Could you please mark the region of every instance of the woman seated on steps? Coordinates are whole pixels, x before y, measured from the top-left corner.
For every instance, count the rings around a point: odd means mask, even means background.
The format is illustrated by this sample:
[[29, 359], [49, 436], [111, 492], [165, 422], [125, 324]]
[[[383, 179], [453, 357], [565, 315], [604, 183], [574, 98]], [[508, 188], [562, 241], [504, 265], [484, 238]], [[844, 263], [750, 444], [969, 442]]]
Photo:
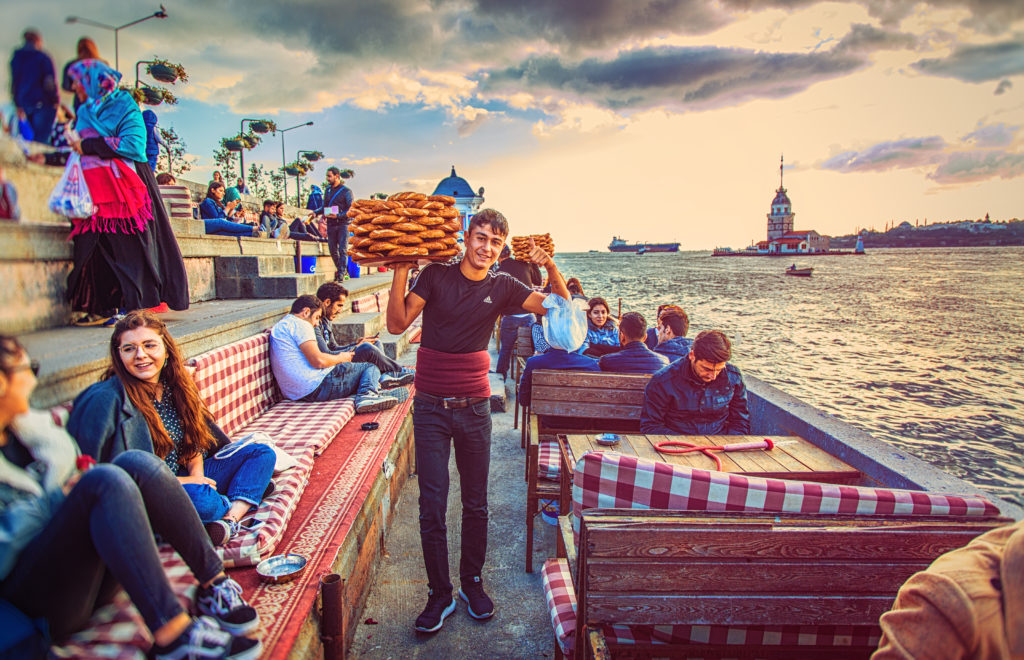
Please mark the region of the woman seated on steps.
[[184, 365], [179, 348], [160, 319], [152, 313], [142, 310], [129, 313], [115, 325], [110, 344], [110, 364], [103, 380], [89, 387], [76, 398], [67, 428], [84, 452], [102, 462], [109, 462], [126, 450], [139, 449], [155, 454], [165, 462], [184, 487], [215, 545], [222, 545], [239, 533], [238, 521], [269, 493], [276, 459], [274, 449], [267, 445], [256, 443], [232, 447], [220, 457], [214, 454], [230, 441], [215, 422]]
[[[255, 658], [261, 650], [258, 640], [232, 636], [246, 633], [258, 625], [258, 614], [241, 598], [241, 587], [227, 576], [182, 488], [164, 464], [150, 453], [125, 450], [109, 466], [81, 460], [72, 438], [54, 423], [48, 412], [29, 410], [29, 398], [35, 386], [38, 366], [15, 339], [0, 335], [0, 596], [32, 618], [46, 618], [53, 638], [61, 639], [85, 626], [95, 609], [110, 599], [119, 583], [125, 590], [155, 638], [154, 657], [210, 657]], [[199, 583], [196, 608], [204, 616], [194, 620], [183, 610], [164, 573], [154, 539], [154, 531], [179, 553]]]

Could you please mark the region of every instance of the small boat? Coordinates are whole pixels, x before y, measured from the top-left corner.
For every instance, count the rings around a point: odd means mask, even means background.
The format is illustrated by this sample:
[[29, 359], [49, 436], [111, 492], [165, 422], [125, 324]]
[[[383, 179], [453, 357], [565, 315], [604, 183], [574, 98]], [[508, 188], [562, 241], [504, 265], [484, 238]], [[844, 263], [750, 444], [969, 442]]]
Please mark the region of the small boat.
[[795, 276], [805, 277], [809, 277], [812, 275], [813, 269], [812, 267], [801, 268], [797, 268], [795, 264], [789, 267], [786, 271], [784, 271], [786, 275]]

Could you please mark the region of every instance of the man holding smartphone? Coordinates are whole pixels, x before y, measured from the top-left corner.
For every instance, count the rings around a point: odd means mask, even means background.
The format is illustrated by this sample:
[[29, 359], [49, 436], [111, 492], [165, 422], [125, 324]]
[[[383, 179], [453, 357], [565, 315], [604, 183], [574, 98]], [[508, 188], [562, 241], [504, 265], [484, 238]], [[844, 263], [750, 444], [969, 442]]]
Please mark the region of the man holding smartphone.
[[[347, 213], [353, 201], [353, 196], [351, 191], [345, 184], [340, 168], [333, 166], [327, 169], [326, 177], [329, 187], [324, 196], [323, 214], [327, 223], [327, 235], [329, 251], [336, 267], [335, 281], [341, 281], [348, 279], [347, 261], [348, 219]], [[346, 174], [350, 174], [350, 170], [346, 170]]]

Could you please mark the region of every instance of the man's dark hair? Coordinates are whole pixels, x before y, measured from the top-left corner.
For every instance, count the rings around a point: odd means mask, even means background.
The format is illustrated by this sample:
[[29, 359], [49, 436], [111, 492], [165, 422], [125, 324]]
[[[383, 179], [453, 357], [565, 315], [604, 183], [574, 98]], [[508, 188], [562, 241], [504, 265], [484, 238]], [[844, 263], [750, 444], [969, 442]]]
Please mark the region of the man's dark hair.
[[291, 307], [291, 313], [297, 315], [301, 314], [306, 309], [319, 310], [322, 304], [320, 300], [317, 296], [311, 294], [307, 294], [297, 298], [293, 303]]
[[269, 206], [275, 206], [275, 208], [277, 204], [276, 200], [270, 199], [265, 199], [263, 202], [264, 209], [265, 208]]
[[475, 227], [489, 226], [492, 231], [505, 237], [507, 237], [509, 233], [508, 223], [506, 219], [499, 211], [492, 209], [485, 209], [471, 216], [465, 235], [469, 237], [472, 233]]
[[647, 330], [647, 323], [644, 317], [639, 313], [633, 312], [624, 313], [619, 321], [619, 329], [622, 335], [627, 339], [633, 341], [639, 341], [645, 338]]
[[171, 174], [166, 172], [162, 172], [157, 174], [156, 178], [158, 185], [170, 185], [176, 183], [176, 178]]
[[681, 309], [674, 306], [663, 311], [660, 317], [660, 324], [668, 326], [677, 337], [685, 337], [688, 332], [689, 326], [689, 322], [687, 314]]
[[41, 33], [37, 30], [33, 28], [29, 28], [23, 32], [23, 38], [26, 43], [37, 44], [41, 42], [42, 38]]
[[340, 300], [343, 296], [347, 297], [349, 293], [340, 283], [331, 281], [325, 283], [319, 287], [316, 293], [316, 297], [320, 299], [324, 303], [329, 300], [333, 302]]
[[339, 176], [341, 175], [341, 171], [338, 167], [334, 166], [330, 166], [326, 171], [327, 173], [331, 173], [335, 175]]
[[719, 330], [706, 330], [698, 334], [694, 342], [692, 350], [696, 360], [703, 360], [715, 364], [727, 362], [731, 359], [731, 344], [727, 336]]

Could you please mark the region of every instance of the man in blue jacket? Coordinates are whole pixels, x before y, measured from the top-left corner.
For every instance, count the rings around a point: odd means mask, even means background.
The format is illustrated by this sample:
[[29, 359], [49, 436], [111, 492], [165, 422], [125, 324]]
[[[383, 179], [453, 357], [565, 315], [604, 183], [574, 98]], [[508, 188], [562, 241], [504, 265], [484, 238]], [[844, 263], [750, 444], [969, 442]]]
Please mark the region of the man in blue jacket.
[[749, 417], [745, 387], [739, 369], [727, 362], [731, 357], [731, 345], [725, 334], [717, 330], [700, 332], [687, 359], [679, 359], [653, 375], [645, 390], [645, 400], [641, 415], [641, 431], [646, 434], [687, 435], [746, 435], [750, 433]]
[[27, 119], [34, 133], [33, 140], [47, 144], [59, 104], [59, 93], [57, 88], [55, 68], [52, 59], [42, 49], [42, 37], [36, 30], [30, 29], [23, 33], [25, 43], [21, 48], [15, 51], [10, 62], [11, 74], [11, 93], [19, 119]]
[[619, 340], [622, 347], [618, 352], [602, 355], [599, 362], [601, 371], [611, 372], [645, 374], [653, 373], [668, 365], [669, 361], [665, 356], [656, 353], [646, 346], [644, 342], [647, 332], [647, 326], [646, 321], [642, 315], [636, 312], [629, 312], [622, 315], [619, 324]]
[[686, 313], [680, 308], [673, 306], [663, 311], [659, 316], [658, 333], [658, 343], [653, 350], [658, 353], [666, 356], [670, 362], [686, 357], [692, 348], [693, 341], [686, 337], [689, 327], [689, 322]]

